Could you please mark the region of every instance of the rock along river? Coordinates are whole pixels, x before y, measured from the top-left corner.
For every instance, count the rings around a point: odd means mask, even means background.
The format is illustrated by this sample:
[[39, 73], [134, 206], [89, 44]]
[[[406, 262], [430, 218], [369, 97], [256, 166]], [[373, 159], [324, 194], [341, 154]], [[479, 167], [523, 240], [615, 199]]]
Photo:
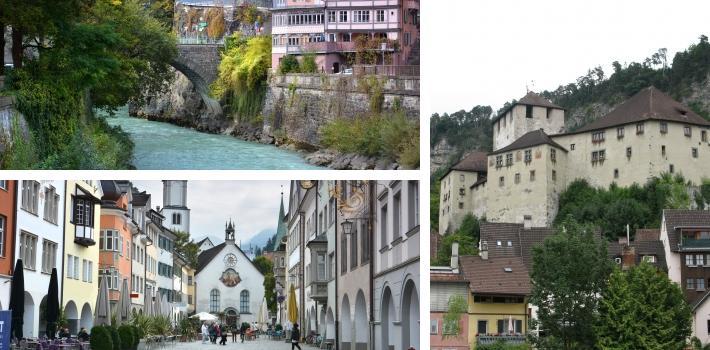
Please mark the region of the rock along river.
[[319, 168], [309, 164], [296, 152], [282, 149], [274, 146], [240, 140], [231, 136], [205, 133], [167, 123], [151, 121], [128, 116], [128, 108], [121, 108], [115, 116], [106, 118], [109, 124], [113, 126], [119, 126], [128, 133], [135, 145], [132, 164], [138, 169], [153, 170], [188, 170], [197, 169], [230, 170], [238, 169], [245, 170], [302, 170]]

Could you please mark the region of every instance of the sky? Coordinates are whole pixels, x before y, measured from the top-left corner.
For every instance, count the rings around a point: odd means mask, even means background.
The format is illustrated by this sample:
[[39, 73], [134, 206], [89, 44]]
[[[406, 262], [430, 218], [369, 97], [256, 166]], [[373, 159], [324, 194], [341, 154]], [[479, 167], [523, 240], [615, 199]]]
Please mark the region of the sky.
[[[284, 191], [284, 206], [288, 211], [288, 201], [289, 181], [188, 181], [187, 200], [187, 205], [190, 210], [190, 232], [192, 238], [201, 238], [207, 235], [224, 239], [224, 223], [230, 218], [235, 222], [236, 230], [236, 239], [244, 242], [264, 229], [276, 230], [280, 205], [281, 191]], [[161, 181], [133, 181], [134, 186], [151, 194], [151, 203], [153, 207], [162, 206], [162, 190], [163, 186]]]
[[640, 62], [662, 48], [667, 48], [669, 64], [676, 52], [698, 42], [701, 34], [710, 36], [710, 1], [677, 0], [673, 1], [605, 0], [585, 1], [553, 0], [537, 1], [515, 0], [440, 0], [429, 2], [422, 12], [422, 60], [425, 65], [422, 84], [423, 93], [428, 97], [428, 103], [423, 104], [425, 115], [451, 113], [462, 109], [469, 110], [476, 105], [490, 105], [495, 111], [507, 101], [520, 98], [526, 94], [528, 88], [533, 91], [552, 90], [563, 84], [573, 82], [593, 67], [602, 66], [607, 76], [612, 73], [611, 64], [615, 60], [621, 63]]

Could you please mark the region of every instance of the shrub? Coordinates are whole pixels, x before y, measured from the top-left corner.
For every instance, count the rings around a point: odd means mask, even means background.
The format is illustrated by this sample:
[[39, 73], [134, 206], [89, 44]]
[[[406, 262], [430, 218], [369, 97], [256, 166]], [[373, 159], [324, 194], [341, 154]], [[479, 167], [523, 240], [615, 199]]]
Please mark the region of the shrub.
[[480, 345], [477, 346], [477, 349], [484, 350], [526, 350], [531, 348], [526, 344], [509, 344], [504, 341], [500, 340], [492, 344]]
[[318, 69], [315, 59], [315, 55], [311, 53], [308, 53], [303, 56], [301, 63], [301, 67], [300, 71], [303, 73], [316, 73]]
[[109, 331], [106, 327], [102, 326], [95, 326], [91, 329], [90, 340], [90, 346], [92, 350], [113, 350], [113, 343], [111, 335]]
[[110, 334], [112, 342], [112, 346], [113, 350], [120, 350], [122, 349], [121, 344], [121, 340], [118, 331], [116, 327], [110, 326], [105, 326], [105, 327], [108, 331]]
[[283, 330], [283, 326], [279, 323], [275, 325], [275, 331], [281, 331]]
[[144, 337], [144, 331], [140, 328], [134, 325], [130, 326], [132, 327], [134, 336], [134, 344], [133, 342], [134, 348], [138, 346], [140, 342], [140, 339]]
[[280, 60], [279, 72], [282, 74], [293, 73], [297, 73], [300, 71], [300, 67], [299, 62], [295, 56], [291, 55], [286, 55]]
[[122, 350], [128, 350], [132, 348], [135, 343], [133, 330], [130, 325], [125, 324], [118, 327], [118, 332], [120, 340]]

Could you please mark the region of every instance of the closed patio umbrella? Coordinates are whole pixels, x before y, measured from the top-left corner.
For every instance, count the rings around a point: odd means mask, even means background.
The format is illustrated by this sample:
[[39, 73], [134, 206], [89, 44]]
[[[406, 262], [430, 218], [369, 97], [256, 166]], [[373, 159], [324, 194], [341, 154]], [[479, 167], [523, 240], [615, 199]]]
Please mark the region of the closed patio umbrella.
[[152, 315], [155, 316], [163, 316], [162, 311], [159, 293], [155, 292], [154, 294], [153, 303]]
[[23, 328], [24, 306], [24, 270], [22, 260], [18, 259], [16, 263], [11, 284], [10, 303], [9, 305], [12, 312], [12, 323], [11, 321], [13, 336], [18, 340], [23, 338]]
[[53, 268], [51, 274], [47, 297], [47, 302], [45, 312], [45, 316], [47, 324], [46, 329], [47, 337], [50, 339], [54, 339], [57, 331], [57, 322], [59, 315], [59, 301], [58, 280], [56, 268]]
[[97, 296], [97, 300], [95, 308], [95, 318], [94, 325], [111, 325], [111, 309], [109, 299], [108, 283], [107, 279], [108, 277], [104, 276], [100, 278], [100, 285], [99, 292]]
[[268, 307], [266, 301], [266, 299], [263, 299], [262, 302], [257, 318], [257, 322], [259, 323], [259, 327], [263, 330], [268, 321]]
[[298, 307], [296, 298], [295, 289], [293, 284], [292, 283], [289, 291], [288, 302], [288, 320], [293, 324], [297, 323], [298, 319]]
[[169, 304], [165, 295], [166, 294], [162, 294], [160, 302], [161, 306], [162, 315], [165, 316], [169, 317], [171, 313], [170, 305]]
[[152, 306], [152, 297], [151, 293], [144, 293], [144, 313], [142, 313], [146, 316], [152, 316], [152, 311], [153, 313]]
[[130, 297], [130, 290], [128, 290], [128, 284], [127, 279], [123, 279], [119, 301], [117, 305], [118, 309], [116, 313], [117, 315], [117, 322], [119, 325], [123, 322], [127, 322], [130, 316], [130, 304], [131, 306]]

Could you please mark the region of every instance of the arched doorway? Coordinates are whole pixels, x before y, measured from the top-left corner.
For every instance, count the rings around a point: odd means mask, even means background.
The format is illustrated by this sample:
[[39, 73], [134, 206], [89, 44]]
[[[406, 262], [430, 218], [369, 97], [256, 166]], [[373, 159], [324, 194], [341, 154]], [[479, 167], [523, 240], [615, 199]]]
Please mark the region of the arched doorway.
[[238, 322], [239, 318], [239, 314], [236, 309], [230, 307], [230, 308], [225, 309], [224, 313], [225, 317], [225, 323], [229, 326], [236, 326]]
[[383, 294], [380, 311], [381, 327], [381, 339], [382, 349], [386, 350], [393, 346], [396, 350], [396, 341], [394, 331], [394, 323], [396, 319], [396, 314], [391, 291], [389, 287], [385, 287]]
[[82, 308], [80, 322], [80, 328], [86, 328], [89, 332], [93, 325], [93, 316], [90, 304], [86, 302]]
[[75, 302], [70, 300], [66, 305], [64, 311], [69, 325], [69, 329], [71, 334], [77, 334], [79, 325], [79, 316], [77, 308]]
[[369, 338], [369, 333], [367, 309], [365, 296], [362, 290], [358, 290], [355, 304], [354, 319], [354, 332], [355, 336], [356, 350], [367, 349]]
[[23, 328], [23, 335], [26, 337], [33, 337], [37, 336], [33, 332], [35, 325], [35, 304], [31, 295], [26, 291], [24, 293], [24, 305]]
[[410, 347], [419, 348], [419, 304], [418, 293], [414, 281], [410, 279], [406, 282], [402, 299], [402, 318], [402, 338], [403, 348], [407, 349]]
[[347, 293], [343, 298], [341, 308], [342, 312], [341, 317], [341, 323], [340, 321], [341, 329], [340, 333], [341, 335], [341, 349], [346, 350], [350, 350], [352, 342], [352, 326], [349, 297], [348, 299]]
[[47, 299], [47, 295], [45, 295], [40, 302], [39, 315], [38, 336], [43, 337], [41, 336], [46, 336], [47, 323], [46, 319]]
[[324, 338], [332, 341], [335, 337], [335, 326], [333, 312], [331, 308], [328, 308], [326, 315], [326, 330]]

